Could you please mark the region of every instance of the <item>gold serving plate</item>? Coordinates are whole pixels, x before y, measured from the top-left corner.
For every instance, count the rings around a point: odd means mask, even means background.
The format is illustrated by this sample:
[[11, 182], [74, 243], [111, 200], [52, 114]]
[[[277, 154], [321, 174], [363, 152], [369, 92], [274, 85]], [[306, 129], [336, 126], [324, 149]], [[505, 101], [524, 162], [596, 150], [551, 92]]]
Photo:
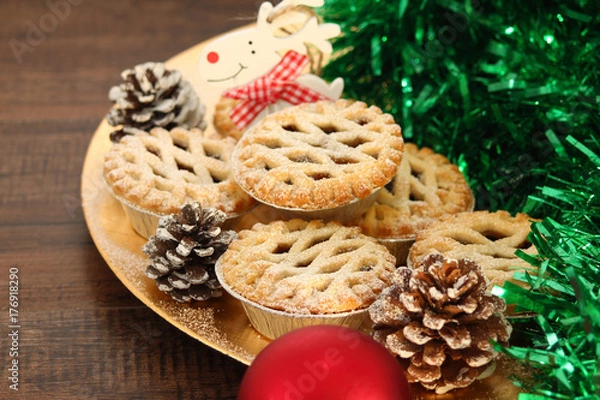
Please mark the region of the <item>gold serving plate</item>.
[[[133, 230], [121, 205], [110, 193], [105, 185], [102, 175], [104, 155], [112, 144], [108, 138], [112, 128], [104, 119], [95, 132], [88, 149], [83, 169], [81, 186], [84, 215], [91, 235], [99, 252], [117, 277], [133, 295], [171, 324], [197, 340], [247, 365], [251, 364], [255, 356], [271, 342], [252, 328], [239, 301], [225, 293], [222, 297], [203, 302], [184, 304], [177, 303], [168, 295], [159, 291], [153, 281], [144, 275], [147, 259], [140, 249], [146, 241]], [[466, 388], [443, 395], [436, 395], [423, 389], [418, 385], [412, 386], [417, 399], [443, 399], [500, 400], [517, 399], [520, 390], [512, 384], [509, 375], [521, 369], [515, 361], [501, 358], [493, 375]], [[209, 125], [207, 129], [214, 129], [212, 122], [214, 107], [220, 96], [220, 90], [201, 87], [197, 70], [198, 58], [203, 48], [208, 44], [210, 40], [182, 52], [166, 62], [168, 68], [180, 70], [183, 75], [196, 89], [202, 103], [206, 104], [206, 120]], [[237, 229], [248, 228], [254, 223], [265, 219], [268, 213], [263, 206], [259, 206], [241, 219]], [[107, 112], [110, 105], [107, 97]]]

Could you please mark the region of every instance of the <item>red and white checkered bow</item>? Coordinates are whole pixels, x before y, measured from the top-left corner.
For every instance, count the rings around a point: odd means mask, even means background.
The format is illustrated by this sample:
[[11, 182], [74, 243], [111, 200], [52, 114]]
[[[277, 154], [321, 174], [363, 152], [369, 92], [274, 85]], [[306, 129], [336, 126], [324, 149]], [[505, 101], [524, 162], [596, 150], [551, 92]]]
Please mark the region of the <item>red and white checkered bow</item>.
[[307, 56], [290, 50], [284, 56], [280, 62], [266, 74], [243, 86], [234, 87], [223, 92], [223, 97], [242, 100], [231, 110], [230, 117], [238, 129], [242, 130], [246, 127], [270, 104], [274, 104], [280, 99], [294, 105], [328, 99], [329, 98], [299, 83], [295, 80], [306, 66], [309, 61]]

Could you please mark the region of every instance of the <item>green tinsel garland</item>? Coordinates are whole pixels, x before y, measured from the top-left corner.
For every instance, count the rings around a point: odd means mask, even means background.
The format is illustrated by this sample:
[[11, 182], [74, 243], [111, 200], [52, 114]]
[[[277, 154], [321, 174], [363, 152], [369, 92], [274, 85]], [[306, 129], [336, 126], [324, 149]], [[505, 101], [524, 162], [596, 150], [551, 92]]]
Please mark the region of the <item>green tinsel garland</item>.
[[593, 0], [566, 1], [548, 0], [461, 1], [449, 0], [327, 0], [319, 12], [325, 21], [340, 24], [343, 35], [334, 41], [334, 55], [323, 71], [324, 78], [330, 80], [339, 76], [345, 79], [345, 96], [377, 105], [394, 115], [403, 129], [405, 139], [430, 148], [447, 156], [462, 169], [476, 194], [478, 209], [521, 211], [527, 198], [546, 176], [546, 166], [551, 155], [551, 139], [562, 140], [570, 134], [580, 139], [600, 130], [600, 72], [600, 2]]
[[600, 176], [600, 143], [597, 138], [589, 138], [587, 145], [569, 136], [566, 140], [568, 147], [559, 142], [555, 142], [556, 164], [563, 167], [555, 172], [572, 175], [569, 181], [551, 174], [550, 180], [555, 185], [541, 187], [539, 195], [530, 197], [530, 206], [542, 206], [554, 211], [552, 216], [532, 225], [532, 231], [529, 238], [539, 252], [538, 257], [519, 253], [524, 260], [539, 268], [539, 276], [533, 277], [523, 274], [515, 274], [516, 278], [529, 283], [533, 289], [529, 291], [507, 281], [503, 288], [494, 288], [495, 293], [503, 297], [508, 303], [517, 304], [523, 309], [537, 313], [535, 328], [517, 329], [513, 334], [529, 338], [529, 347], [497, 348], [507, 354], [529, 365], [537, 371], [538, 380], [530, 381], [517, 379], [517, 384], [524, 387], [529, 393], [520, 395], [519, 400], [550, 399], [600, 399]]
[[345, 96], [377, 105], [395, 116], [402, 127], [405, 139], [447, 155], [465, 174], [477, 198], [477, 209], [523, 211], [544, 220], [532, 225], [531, 241], [539, 251], [537, 256], [519, 255], [540, 270], [537, 278], [522, 274], [515, 277], [532, 284], [531, 291], [510, 283], [494, 289], [508, 301], [538, 315], [530, 324], [515, 323], [515, 334], [528, 345], [500, 349], [505, 353], [531, 366], [538, 379], [514, 380], [525, 389], [519, 400], [550, 399], [600, 399], [600, 95], [600, 0], [465, 1], [443, 0], [327, 0], [319, 12], [323, 19], [341, 25], [343, 35], [334, 41], [334, 55], [323, 71], [324, 79], [345, 78]]

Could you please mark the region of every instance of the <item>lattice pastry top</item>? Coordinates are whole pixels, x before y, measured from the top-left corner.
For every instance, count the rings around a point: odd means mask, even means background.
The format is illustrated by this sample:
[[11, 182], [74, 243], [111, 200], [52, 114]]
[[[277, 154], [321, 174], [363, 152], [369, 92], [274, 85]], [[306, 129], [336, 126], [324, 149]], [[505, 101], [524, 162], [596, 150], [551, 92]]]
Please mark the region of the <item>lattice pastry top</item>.
[[194, 201], [199, 201], [203, 207], [212, 207], [222, 210], [230, 216], [241, 214], [255, 205], [255, 201], [242, 190], [233, 180], [229, 165], [230, 157], [236, 140], [204, 132], [197, 129], [187, 130], [178, 127], [170, 131], [160, 128], [155, 128], [149, 133], [141, 133], [123, 138], [119, 143], [115, 144], [105, 156], [104, 167], [104, 176], [113, 193], [131, 206], [156, 214], [169, 214], [178, 212], [182, 205]]
[[337, 222], [326, 223], [320, 220], [306, 221], [297, 219], [286, 221], [274, 221], [267, 225], [256, 223], [251, 230], [240, 230], [238, 239], [233, 241], [219, 261], [225, 282], [236, 292], [248, 299], [269, 308], [300, 314], [325, 314], [363, 309], [369, 306], [388, 284], [395, 267], [395, 259], [384, 246], [378, 244], [374, 239], [360, 233], [360, 229], [356, 227], [345, 227]]
[[403, 145], [400, 127], [394, 123], [393, 117], [374, 106], [368, 107], [365, 103], [346, 100], [339, 100], [335, 102], [322, 101], [290, 107], [267, 116], [257, 125], [246, 132], [237, 144], [233, 157], [233, 170], [235, 178], [242, 188], [260, 201], [281, 208], [315, 210], [335, 208], [366, 197], [386, 184], [392, 179], [402, 159]]
[[220, 97], [216, 104], [213, 119], [213, 125], [220, 134], [232, 137], [237, 140], [239, 140], [244, 132], [238, 129], [234, 122], [231, 119], [229, 115], [239, 101], [234, 99], [224, 97]]
[[474, 202], [473, 194], [463, 175], [454, 164], [442, 155], [434, 152], [428, 148], [418, 148], [415, 144], [406, 143], [402, 162], [393, 180], [381, 190], [374, 204], [358, 219], [354, 223], [361, 227], [364, 233], [378, 238], [413, 239], [418, 232], [443, 215], [452, 214], [473, 210]]
[[448, 258], [459, 259], [463, 258], [472, 260], [479, 264], [492, 285], [503, 285], [505, 281], [513, 281], [512, 277], [515, 272], [531, 268], [530, 264], [515, 255], [517, 248], [528, 254], [536, 254], [537, 250], [527, 239], [530, 229], [532, 218], [525, 214], [520, 213], [513, 217], [508, 212], [500, 210], [495, 212], [483, 211], [468, 212], [445, 216], [417, 234], [416, 240], [410, 250], [407, 262], [409, 267], [417, 265], [421, 257], [438, 251]]

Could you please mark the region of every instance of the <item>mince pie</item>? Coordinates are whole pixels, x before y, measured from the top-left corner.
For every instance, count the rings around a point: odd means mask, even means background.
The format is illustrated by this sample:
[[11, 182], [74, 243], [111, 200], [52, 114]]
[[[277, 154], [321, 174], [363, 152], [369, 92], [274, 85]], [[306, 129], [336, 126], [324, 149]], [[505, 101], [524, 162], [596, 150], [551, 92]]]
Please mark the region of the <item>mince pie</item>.
[[245, 132], [235, 148], [232, 160], [232, 168], [236, 180], [245, 191], [258, 200], [269, 205], [282, 208], [308, 210], [332, 209], [369, 196], [388, 183], [394, 176], [402, 159], [403, 145], [401, 130], [391, 115], [383, 113], [379, 108], [350, 100], [308, 102], [307, 103], [287, 108], [267, 116], [257, 125]]
[[478, 263], [491, 283], [502, 286], [505, 281], [511, 281], [516, 282], [512, 279], [514, 272], [532, 268], [530, 264], [516, 255], [515, 251], [520, 250], [528, 254], [536, 254], [537, 250], [528, 240], [532, 218], [525, 214], [520, 213], [513, 217], [508, 212], [501, 210], [496, 212], [482, 211], [469, 212], [450, 215], [432, 223], [428, 228], [418, 233], [414, 244], [410, 250], [407, 262], [409, 267], [417, 265], [422, 257], [432, 253], [439, 252], [446, 257], [456, 259], [468, 259]]
[[395, 269], [395, 259], [387, 249], [368, 236], [361, 234], [359, 227], [346, 227], [337, 222], [326, 223], [319, 220], [308, 221], [295, 219], [287, 221], [275, 221], [268, 224], [255, 224], [252, 229], [239, 231], [239, 238], [233, 241], [218, 262], [225, 285], [244, 298], [269, 308], [296, 314], [324, 314], [339, 313], [367, 308], [388, 284], [392, 273]]
[[215, 110], [213, 118], [213, 124], [216, 130], [221, 134], [225, 136], [232, 137], [237, 140], [239, 140], [244, 132], [238, 128], [230, 117], [230, 114], [239, 101], [239, 100], [224, 97], [220, 97], [215, 106]]
[[161, 215], [176, 213], [183, 204], [198, 201], [206, 208], [213, 207], [225, 212], [230, 217], [238, 215], [246, 211], [255, 204], [254, 200], [243, 191], [232, 178], [229, 163], [235, 140], [204, 132], [197, 129], [188, 130], [181, 128], [175, 128], [170, 131], [160, 128], [156, 128], [148, 133], [144, 132], [124, 137], [119, 143], [115, 144], [105, 156], [104, 167], [104, 177], [113, 194], [128, 205], [152, 214]]
[[417, 232], [423, 229], [435, 220], [446, 214], [454, 214], [467, 211], [472, 211], [474, 204], [473, 194], [463, 175], [456, 166], [445, 157], [425, 147], [420, 149], [414, 144], [406, 142], [402, 162], [395, 176], [380, 192], [374, 204], [354, 223], [361, 227], [364, 233], [377, 238], [388, 239], [414, 239]]

